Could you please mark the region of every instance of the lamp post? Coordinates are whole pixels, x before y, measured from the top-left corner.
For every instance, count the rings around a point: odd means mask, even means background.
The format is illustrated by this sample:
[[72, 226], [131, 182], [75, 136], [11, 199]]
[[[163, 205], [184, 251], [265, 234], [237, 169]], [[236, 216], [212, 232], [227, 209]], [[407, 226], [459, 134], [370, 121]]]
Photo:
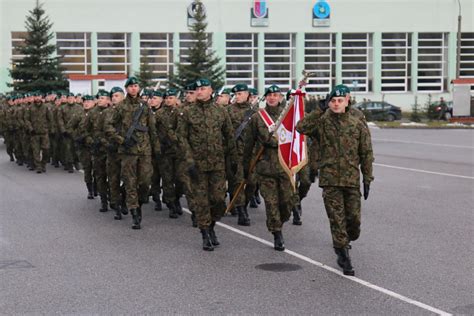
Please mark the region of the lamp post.
[[457, 45], [456, 64], [456, 78], [459, 78], [460, 76], [460, 69], [461, 41], [461, 19], [462, 21], [461, 12], [461, 5], [460, 0], [456, 0], [458, 1], [459, 12], [458, 10], [458, 21], [457, 40]]

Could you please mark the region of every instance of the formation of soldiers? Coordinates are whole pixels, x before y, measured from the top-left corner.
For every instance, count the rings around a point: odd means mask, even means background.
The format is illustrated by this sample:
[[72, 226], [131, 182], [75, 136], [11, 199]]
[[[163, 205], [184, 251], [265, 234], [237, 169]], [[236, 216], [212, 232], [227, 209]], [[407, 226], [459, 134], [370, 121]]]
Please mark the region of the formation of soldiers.
[[[256, 208], [261, 202], [260, 193], [265, 203], [267, 229], [274, 235], [274, 250], [285, 251], [282, 226], [293, 216], [293, 225], [301, 225], [301, 203], [318, 175], [338, 261], [345, 274], [354, 275], [349, 255], [350, 241], [356, 240], [360, 233], [360, 169], [363, 175], [364, 198], [368, 197], [372, 173], [373, 157], [369, 130], [364, 117], [359, 111], [350, 107], [350, 90], [343, 85], [336, 86], [297, 126], [298, 131], [309, 136], [309, 164], [298, 173], [295, 188], [280, 163], [278, 156], [278, 139], [270, 134], [269, 128], [261, 117], [262, 112], [276, 122], [292, 94], [284, 95], [277, 85], [269, 86], [260, 99], [256, 90], [242, 83], [215, 93], [208, 79], [201, 79], [186, 85], [183, 101], [179, 90], [172, 88], [164, 90], [141, 89], [136, 77], [129, 77], [124, 88], [114, 87], [109, 91], [101, 90], [94, 96], [58, 91], [45, 94], [37, 92], [4, 96], [0, 98], [0, 128], [10, 160], [39, 174], [45, 173], [47, 163], [71, 173], [83, 169], [88, 199], [100, 198], [100, 212], [114, 211], [114, 219], [119, 220], [131, 213], [132, 229], [140, 229], [142, 224], [142, 206], [152, 198], [155, 211], [162, 211], [165, 205], [172, 220], [184, 214], [180, 199], [185, 198], [191, 214], [192, 227], [199, 227], [203, 242], [203, 250], [211, 251], [220, 244], [214, 226], [225, 214], [227, 196], [231, 200], [237, 186], [245, 179], [246, 185], [243, 193], [235, 197], [235, 204], [229, 215], [237, 216], [237, 225], [248, 226], [252, 223], [247, 208]], [[258, 150], [263, 147], [263, 154], [253, 170], [249, 167]], [[264, 100], [266, 107], [260, 108], [259, 103]]]

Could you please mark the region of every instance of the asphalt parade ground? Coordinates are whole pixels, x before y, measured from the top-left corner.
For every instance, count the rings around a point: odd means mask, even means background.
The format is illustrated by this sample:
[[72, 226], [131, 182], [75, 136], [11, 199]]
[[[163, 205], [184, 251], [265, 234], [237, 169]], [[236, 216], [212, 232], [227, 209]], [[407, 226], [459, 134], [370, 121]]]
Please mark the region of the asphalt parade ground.
[[186, 213], [178, 219], [169, 219], [166, 208], [160, 212], [153, 211], [153, 201], [144, 206], [142, 230], [131, 230], [131, 218], [129, 214], [121, 221], [114, 221], [112, 212], [99, 213], [100, 199], [88, 200], [81, 173], [70, 174], [49, 166], [46, 174], [39, 175], [8, 161], [4, 144], [0, 142], [0, 314], [168, 314], [345, 315], [387, 315], [474, 314], [474, 130], [405, 130], [371, 129], [375, 154], [374, 177], [369, 199], [362, 202], [362, 235], [354, 244], [351, 254], [356, 275], [352, 277], [343, 276], [337, 264], [319, 186], [315, 183], [303, 204], [303, 226], [294, 226], [289, 222], [284, 225], [286, 252], [273, 251], [273, 236], [266, 230], [264, 206], [250, 210], [252, 225], [248, 227], [236, 226], [237, 217], [226, 216], [216, 229], [221, 245], [213, 252], [201, 251], [202, 241], [199, 231], [191, 226], [190, 216]]

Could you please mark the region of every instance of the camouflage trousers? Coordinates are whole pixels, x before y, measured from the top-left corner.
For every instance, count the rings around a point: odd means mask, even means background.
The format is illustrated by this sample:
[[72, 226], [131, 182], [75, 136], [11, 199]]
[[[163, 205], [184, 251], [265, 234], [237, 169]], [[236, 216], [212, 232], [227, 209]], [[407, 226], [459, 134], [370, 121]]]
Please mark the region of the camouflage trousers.
[[151, 183], [150, 194], [155, 202], [159, 200], [157, 199], [160, 198], [161, 192], [161, 182], [162, 178], [161, 176], [160, 167], [161, 159], [153, 155], [152, 159], [153, 171]]
[[48, 134], [42, 134], [38, 135], [31, 135], [31, 146], [34, 164], [36, 170], [45, 169], [46, 164], [49, 159], [49, 146], [50, 148], [49, 138]]
[[126, 194], [126, 204], [128, 209], [136, 209], [142, 204], [148, 201], [149, 188], [151, 181], [151, 177], [153, 170], [151, 159], [151, 156], [141, 155], [134, 155], [125, 154], [121, 155], [120, 154], [121, 164], [122, 179], [124, 183]]
[[309, 173], [310, 168], [309, 165], [307, 165], [304, 167], [297, 173], [296, 190], [294, 197], [294, 201], [295, 205], [300, 205], [302, 199], [306, 197], [310, 189], [312, 182], [311, 184]]
[[31, 134], [26, 132], [25, 131], [22, 135], [21, 142], [22, 142], [23, 156], [26, 162], [33, 164], [33, 157], [31, 149]]
[[205, 229], [209, 227], [212, 221], [219, 221], [223, 215], [226, 209], [225, 198], [226, 187], [225, 174], [225, 170], [214, 170], [216, 171], [202, 172], [198, 172], [198, 179], [193, 182], [193, 189], [196, 217], [199, 229]]
[[260, 191], [265, 203], [266, 213], [266, 221], [267, 229], [271, 232], [281, 231], [284, 222], [288, 221], [294, 204], [294, 191], [288, 175], [284, 173], [272, 176], [257, 174], [257, 179], [259, 183]]
[[178, 176], [179, 172], [179, 165], [180, 163], [176, 156], [177, 155], [160, 155], [160, 172], [162, 177], [163, 189], [163, 202], [168, 203], [174, 203], [183, 193], [183, 186]]
[[106, 169], [110, 194], [110, 203], [113, 205], [120, 205], [122, 200], [120, 185], [121, 173], [121, 162], [120, 157], [116, 151], [114, 152], [107, 152], [107, 165]]
[[64, 165], [69, 166], [73, 164], [75, 160], [74, 158], [76, 154], [75, 153], [75, 145], [73, 140], [70, 136], [66, 136], [61, 138], [61, 148], [62, 156], [61, 154], [62, 162]]
[[[246, 206], [250, 200], [255, 194], [256, 188], [256, 179], [254, 173], [248, 177], [244, 192], [241, 192], [237, 198], [236, 197], [235, 207]], [[231, 169], [230, 162], [227, 158], [226, 161], [226, 175], [228, 182], [228, 192], [232, 197], [241, 182], [241, 177], [234, 174]], [[243, 168], [243, 161], [242, 157], [239, 157], [240, 166], [238, 167]]]
[[323, 187], [323, 192], [322, 194], [330, 225], [333, 242], [333, 246], [336, 248], [342, 248], [348, 245], [350, 241], [357, 240], [360, 234], [361, 216], [361, 194], [359, 188], [345, 187], [331, 187]]
[[15, 137], [14, 132], [10, 131], [5, 131], [4, 133], [4, 137], [7, 154], [10, 156], [13, 156], [14, 152], [15, 143], [14, 138]]
[[92, 156], [93, 166], [93, 171], [96, 178], [97, 184], [97, 191], [101, 197], [106, 197], [108, 193], [107, 174], [107, 157], [106, 153], [99, 153], [97, 154]]
[[[184, 161], [180, 161], [178, 165], [178, 169], [177, 173], [181, 183], [183, 187], [183, 191], [186, 197], [187, 205], [188, 207], [191, 212], [195, 212], [196, 208], [196, 204], [194, 196], [195, 196], [193, 190], [193, 182], [190, 177], [187, 171], [185, 162]], [[225, 200], [225, 196], [224, 194], [224, 198]]]
[[79, 148], [79, 158], [84, 170], [84, 180], [86, 184], [92, 184], [94, 180], [93, 173], [93, 169], [92, 156], [89, 148], [82, 146], [77, 148]]
[[17, 158], [17, 159], [21, 161], [25, 161], [25, 159], [22, 144], [23, 146], [22, 140], [21, 142], [23, 135], [23, 131], [19, 130], [16, 130], [14, 136], [13, 143], [14, 141], [14, 149], [15, 155]]

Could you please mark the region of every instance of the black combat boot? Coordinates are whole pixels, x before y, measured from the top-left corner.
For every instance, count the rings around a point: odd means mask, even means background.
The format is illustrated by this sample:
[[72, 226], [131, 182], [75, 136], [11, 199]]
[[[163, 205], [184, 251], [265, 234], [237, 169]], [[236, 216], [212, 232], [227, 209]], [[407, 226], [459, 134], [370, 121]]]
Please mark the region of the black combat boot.
[[107, 195], [103, 194], [100, 195], [101, 203], [101, 207], [99, 211], [102, 212], [107, 212], [108, 210], [108, 206]]
[[140, 222], [139, 218], [138, 211], [137, 209], [130, 209], [130, 211], [132, 215], [132, 229], [141, 229]]
[[93, 184], [93, 194], [96, 198], [98, 196], [97, 185], [97, 183], [94, 179]]
[[203, 250], [208, 251], [213, 251], [214, 249], [214, 248], [211, 242], [209, 234], [209, 229], [201, 229], [201, 232], [203, 240]]
[[23, 160], [21, 159], [17, 159], [17, 165], [19, 166], [23, 166]]
[[209, 229], [209, 234], [210, 240], [213, 246], [217, 246], [221, 244], [219, 242], [218, 240], [214, 229], [216, 222], [214, 221], [212, 221], [210, 226]]
[[82, 165], [78, 162], [75, 162], [74, 164], [74, 168], [78, 171], [82, 169], [81, 166]]
[[120, 206], [115, 204], [111, 205], [113, 204], [110, 205], [113, 210], [114, 208], [115, 213], [114, 218], [114, 220], [121, 220], [122, 218], [122, 214], [120, 208]]
[[261, 203], [261, 199], [258, 191], [256, 191], [255, 196], [255, 200], [258, 205], [262, 204]]
[[177, 215], [181, 216], [183, 213], [182, 206], [181, 206], [179, 198], [177, 198], [175, 202], [175, 208]]
[[281, 231], [271, 233], [274, 235], [274, 249], [278, 251], [284, 251], [285, 249], [283, 236]]
[[155, 203], [155, 205], [154, 210], [157, 211], [162, 211], [162, 203], [160, 197], [160, 195], [159, 194], [155, 194], [153, 197], [153, 199]]
[[250, 199], [249, 203], [249, 207], [252, 208], [258, 208], [258, 205], [256, 201], [255, 196], [252, 196]]
[[36, 170], [36, 172], [37, 174], [41, 174], [42, 173], [42, 169], [40, 168]]
[[166, 203], [167, 207], [169, 210], [169, 218], [171, 218], [175, 219], [179, 217], [177, 212], [176, 209], [175, 203]]
[[198, 227], [197, 222], [196, 216], [194, 211], [191, 211], [191, 217], [192, 223], [192, 227]]
[[293, 215], [293, 225], [302, 225], [301, 216], [299, 211], [297, 207], [293, 207], [292, 211]]
[[138, 219], [140, 224], [141, 224], [142, 220], [142, 213], [141, 204], [140, 207], [137, 208]]
[[353, 276], [356, 274], [355, 273], [352, 266], [351, 261], [349, 254], [349, 247], [346, 247], [342, 248], [334, 248], [337, 255], [337, 263], [343, 270], [343, 274], [346, 275]]
[[9, 154], [10, 160], [10, 162], [14, 162], [15, 160], [13, 154]]
[[93, 184], [91, 183], [86, 183], [87, 188], [88, 192], [87, 199], [94, 199], [93, 188]]
[[239, 206], [237, 207], [238, 217], [238, 225], [243, 226], [250, 226], [250, 221], [246, 215], [245, 209], [243, 206]]

